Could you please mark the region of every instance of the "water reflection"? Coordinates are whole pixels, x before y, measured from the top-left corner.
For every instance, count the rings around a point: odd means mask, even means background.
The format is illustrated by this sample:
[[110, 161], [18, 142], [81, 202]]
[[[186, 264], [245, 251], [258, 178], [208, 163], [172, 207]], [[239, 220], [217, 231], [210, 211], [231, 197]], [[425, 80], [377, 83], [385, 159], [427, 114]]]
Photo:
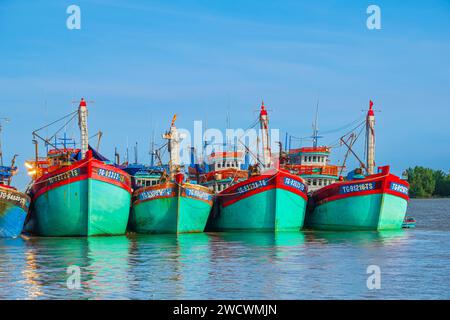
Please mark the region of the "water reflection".
[[307, 241], [309, 242], [327, 244], [341, 244], [352, 245], [371, 246], [375, 244], [392, 245], [400, 243], [408, 238], [408, 232], [404, 230], [393, 230], [391, 231], [340, 231], [336, 232], [332, 231], [305, 231]]
[[[66, 238], [29, 238], [25, 243], [25, 252], [26, 262], [24, 270], [22, 283], [27, 293], [26, 298], [38, 298], [42, 296], [49, 298], [103, 298], [108, 297], [115, 298], [115, 292], [121, 292], [118, 298], [127, 293], [123, 285], [128, 273], [128, 265], [127, 260], [129, 248], [129, 241], [125, 236], [117, 237]], [[81, 290], [72, 290], [67, 287], [68, 276], [67, 271], [68, 266], [76, 266], [80, 268], [81, 282]]]
[[[448, 256], [442, 248], [449, 240], [449, 233], [418, 230], [409, 230], [374, 232], [333, 232], [308, 230], [301, 232], [273, 233], [256, 232], [216, 233], [176, 235], [130, 235], [118, 237], [0, 239], [0, 299], [124, 299], [297, 299], [322, 298], [400, 298], [407, 294], [410, 298], [449, 296], [446, 284], [450, 278], [446, 264]], [[366, 285], [366, 267], [372, 264], [380, 265], [383, 273], [383, 293], [368, 291]], [[67, 288], [67, 267], [74, 265], [81, 267], [81, 290], [71, 290]]]

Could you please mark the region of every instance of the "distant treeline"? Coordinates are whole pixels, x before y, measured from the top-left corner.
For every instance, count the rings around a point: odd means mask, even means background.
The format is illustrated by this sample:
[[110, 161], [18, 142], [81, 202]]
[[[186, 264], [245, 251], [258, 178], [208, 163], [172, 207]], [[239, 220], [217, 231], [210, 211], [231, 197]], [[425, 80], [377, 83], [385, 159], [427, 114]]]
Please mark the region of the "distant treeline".
[[426, 198], [433, 197], [450, 197], [450, 175], [441, 170], [435, 170], [428, 168], [417, 166], [416, 167], [407, 169], [408, 179], [410, 186], [409, 193], [410, 197]]

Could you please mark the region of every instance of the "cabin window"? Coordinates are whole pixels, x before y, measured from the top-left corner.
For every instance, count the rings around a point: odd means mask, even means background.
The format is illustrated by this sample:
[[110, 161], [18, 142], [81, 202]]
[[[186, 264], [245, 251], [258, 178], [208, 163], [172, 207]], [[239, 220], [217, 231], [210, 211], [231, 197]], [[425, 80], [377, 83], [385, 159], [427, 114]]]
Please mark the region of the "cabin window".
[[314, 179], [311, 181], [313, 182], [313, 186], [316, 186], [317, 185], [317, 181], [318, 180]]

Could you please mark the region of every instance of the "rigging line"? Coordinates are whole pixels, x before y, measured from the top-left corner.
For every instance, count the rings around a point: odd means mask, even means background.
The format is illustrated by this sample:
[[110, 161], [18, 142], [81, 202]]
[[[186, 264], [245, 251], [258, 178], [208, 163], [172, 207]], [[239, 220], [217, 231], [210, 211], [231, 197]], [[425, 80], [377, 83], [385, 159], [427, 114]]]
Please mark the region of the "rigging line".
[[352, 126], [353, 124], [357, 123], [365, 118], [365, 116], [363, 116], [345, 125], [335, 129], [323, 131], [321, 131], [321, 134], [325, 134], [332, 133], [344, 130], [345, 129]]
[[100, 131], [96, 133], [87, 139], [91, 139], [99, 135], [100, 133]]
[[52, 139], [63, 129], [74, 119], [77, 114], [75, 114], [62, 126], [49, 138], [47, 139], [50, 140]]
[[290, 135], [288, 136], [291, 138], [297, 140], [304, 140], [312, 138], [309, 136], [302, 137], [298, 137]]
[[[366, 116], [362, 116], [345, 125], [335, 129], [323, 131], [320, 132], [320, 134], [327, 134], [341, 131], [349, 127], [358, 122], [363, 120], [365, 117]], [[289, 135], [292, 139], [301, 140], [305, 140], [309, 138], [311, 138], [311, 136], [302, 137], [292, 136], [294, 135]], [[356, 128], [352, 130], [352, 131], [356, 129]]]
[[65, 117], [59, 118], [59, 119], [52, 122], [51, 123], [44, 126], [40, 128], [33, 131], [33, 132], [37, 132], [50, 126], [60, 121], [64, 120], [64, 119], [73, 115], [79, 112], [78, 111], [78, 110], [75, 111], [69, 114], [64, 116]]
[[328, 144], [335, 144], [335, 143], [340, 141], [340, 138], [344, 137], [358, 129], [359, 129], [359, 127], [365, 124], [365, 120], [363, 121], [351, 130], [349, 131], [341, 137], [337, 138], [339, 139], [331, 140], [333, 141]]

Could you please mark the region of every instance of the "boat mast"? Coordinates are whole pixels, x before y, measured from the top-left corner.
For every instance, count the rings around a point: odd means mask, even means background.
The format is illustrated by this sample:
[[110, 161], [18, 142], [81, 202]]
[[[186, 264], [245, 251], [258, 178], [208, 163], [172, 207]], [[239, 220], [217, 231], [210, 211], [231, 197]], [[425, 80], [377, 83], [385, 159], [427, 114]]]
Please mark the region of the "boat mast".
[[369, 108], [366, 120], [366, 153], [367, 157], [366, 161], [367, 173], [368, 175], [374, 174], [375, 162], [375, 130], [374, 132], [375, 118], [373, 108], [373, 103], [370, 99]]
[[272, 166], [271, 159], [271, 153], [269, 136], [268, 127], [269, 122], [268, 117], [267, 111], [265, 108], [263, 100], [262, 103], [260, 111], [260, 127], [262, 139], [262, 163], [264, 168], [268, 168]]
[[78, 117], [79, 115], [79, 124], [81, 139], [81, 158], [84, 159], [88, 150], [88, 146], [89, 144], [87, 120], [88, 114], [86, 101], [82, 97], [81, 100], [79, 104]]
[[163, 135], [163, 138], [168, 140], [168, 149], [170, 157], [169, 164], [170, 176], [172, 180], [174, 176], [179, 171], [180, 167], [180, 143], [182, 139], [180, 134], [175, 126], [175, 122], [177, 117], [175, 113], [172, 120], [170, 130]]
[[5, 123], [9, 122], [9, 119], [7, 118], [0, 118], [0, 162], [0, 166], [3, 166], [3, 159], [2, 142], [2, 124], [1, 122], [4, 121]]

